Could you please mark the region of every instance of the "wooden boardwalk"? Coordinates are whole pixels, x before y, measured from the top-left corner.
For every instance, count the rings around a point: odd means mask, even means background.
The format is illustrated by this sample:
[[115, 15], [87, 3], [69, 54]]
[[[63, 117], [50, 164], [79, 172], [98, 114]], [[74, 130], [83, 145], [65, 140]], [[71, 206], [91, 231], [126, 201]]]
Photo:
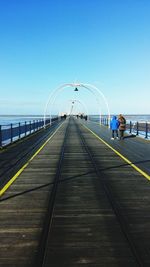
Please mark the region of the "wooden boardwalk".
[[109, 144], [115, 149], [119, 152], [125, 157], [129, 159], [132, 163], [134, 163], [141, 169], [150, 175], [150, 140], [148, 139], [142, 138], [134, 135], [126, 134], [124, 140], [120, 141], [116, 140], [111, 140], [111, 130], [109, 129], [105, 126], [101, 126], [97, 123], [90, 122], [86, 123], [83, 120], [84, 125], [89, 127], [88, 128], [90, 129], [96, 134]]
[[[92, 267], [105, 266], [150, 266], [150, 184], [149, 180], [150, 170], [150, 142], [137, 138], [126, 138], [122, 141], [110, 140], [110, 134], [109, 130], [94, 123], [71, 119], [65, 121], [53, 136], [51, 131], [48, 135], [49, 140], [30, 161], [31, 151], [26, 159], [28, 164], [10, 187], [1, 198], [0, 209], [0, 267], [32, 267], [37, 266], [68, 267], [75, 267], [88, 266]], [[59, 179], [57, 185], [49, 228], [44, 252], [44, 259], [42, 265], [40, 252], [44, 244], [43, 238], [45, 231], [50, 201], [56, 174]], [[21, 145], [16, 145], [1, 153], [6, 164], [7, 159], [6, 154], [11, 158], [13, 151], [17, 151], [17, 147], [21, 149]], [[1, 188], [9, 179], [3, 175], [3, 181]], [[22, 164], [17, 165], [15, 171], [26, 163], [24, 159]], [[57, 174], [59, 165], [61, 171]], [[10, 168], [10, 159], [7, 164]], [[11, 169], [8, 176], [13, 173]], [[24, 140], [24, 147], [27, 142]]]

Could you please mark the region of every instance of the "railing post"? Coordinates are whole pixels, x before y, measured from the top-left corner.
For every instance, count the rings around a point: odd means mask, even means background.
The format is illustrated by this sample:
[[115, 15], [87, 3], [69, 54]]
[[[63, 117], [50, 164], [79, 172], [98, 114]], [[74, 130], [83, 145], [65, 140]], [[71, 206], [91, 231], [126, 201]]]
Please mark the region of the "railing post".
[[132, 122], [130, 120], [130, 135], [132, 132]]
[[21, 136], [21, 132], [20, 121], [19, 123], [19, 140]]
[[139, 133], [139, 123], [137, 121], [137, 136]]
[[39, 128], [39, 120], [37, 120], [37, 132]]
[[25, 122], [25, 137], [26, 135], [26, 120]]
[[0, 124], [0, 147], [2, 147], [2, 126]]
[[146, 121], [145, 130], [145, 138], [148, 138], [148, 123]]
[[13, 124], [12, 123], [10, 124], [11, 128], [10, 126], [11, 139], [11, 144], [13, 141]]
[[30, 122], [30, 135], [31, 133], [31, 120]]

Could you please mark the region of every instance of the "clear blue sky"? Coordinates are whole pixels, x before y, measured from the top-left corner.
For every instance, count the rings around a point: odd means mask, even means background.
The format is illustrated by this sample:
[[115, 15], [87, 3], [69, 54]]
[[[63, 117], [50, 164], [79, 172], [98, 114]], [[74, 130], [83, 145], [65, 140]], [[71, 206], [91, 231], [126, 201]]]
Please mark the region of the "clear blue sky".
[[[47, 100], [51, 91], [55, 88], [64, 83], [68, 83], [76, 81], [93, 84], [99, 88], [104, 94], [108, 102], [111, 113], [138, 114], [150, 113], [150, 0], [29, 0], [0, 0], [0, 110], [0, 114], [42, 114]], [[74, 96], [74, 92], [64, 89], [65, 93], [61, 93], [54, 105], [59, 107], [63, 112], [64, 108], [63, 105], [67, 106], [71, 98], [81, 99], [91, 114], [97, 112], [94, 96], [81, 91], [78, 95]]]

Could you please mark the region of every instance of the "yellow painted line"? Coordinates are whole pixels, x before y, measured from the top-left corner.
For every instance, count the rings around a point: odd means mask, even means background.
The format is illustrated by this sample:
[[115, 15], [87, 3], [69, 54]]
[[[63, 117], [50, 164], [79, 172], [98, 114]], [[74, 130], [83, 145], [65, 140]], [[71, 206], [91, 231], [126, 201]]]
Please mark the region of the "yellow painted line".
[[147, 179], [150, 180], [150, 175], [149, 175], [145, 172], [143, 171], [129, 160], [125, 157], [119, 152], [110, 145], [105, 141], [101, 138], [95, 133], [93, 131], [83, 124], [82, 125], [89, 131], [97, 138], [102, 142], [113, 151], [126, 162], [131, 166], [138, 172], [142, 175]]
[[47, 140], [35, 153], [28, 161], [28, 162], [24, 164], [22, 168], [12, 177], [9, 181], [0, 191], [0, 197], [2, 196], [11, 185], [18, 177], [29, 164], [36, 156], [45, 146], [53, 137], [64, 123], [64, 121], [56, 130]]

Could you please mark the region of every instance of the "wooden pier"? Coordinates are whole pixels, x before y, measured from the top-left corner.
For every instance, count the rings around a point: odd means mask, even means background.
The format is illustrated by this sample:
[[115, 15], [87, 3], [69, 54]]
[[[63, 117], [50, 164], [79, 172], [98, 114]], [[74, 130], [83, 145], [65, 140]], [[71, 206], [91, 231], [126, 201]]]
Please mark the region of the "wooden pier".
[[0, 156], [1, 161], [0, 200], [0, 267], [84, 267], [118, 267], [150, 266], [150, 141], [127, 135], [123, 140], [110, 140], [111, 134], [109, 129], [96, 123], [85, 121], [72, 117], [59, 123], [53, 128], [38, 133], [1, 151]]

